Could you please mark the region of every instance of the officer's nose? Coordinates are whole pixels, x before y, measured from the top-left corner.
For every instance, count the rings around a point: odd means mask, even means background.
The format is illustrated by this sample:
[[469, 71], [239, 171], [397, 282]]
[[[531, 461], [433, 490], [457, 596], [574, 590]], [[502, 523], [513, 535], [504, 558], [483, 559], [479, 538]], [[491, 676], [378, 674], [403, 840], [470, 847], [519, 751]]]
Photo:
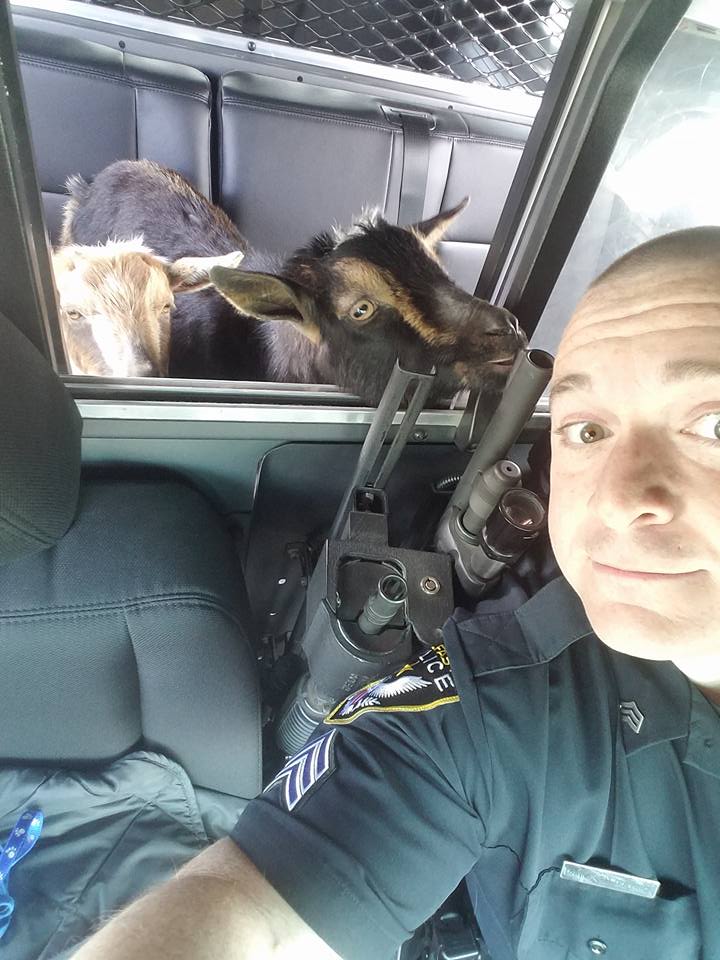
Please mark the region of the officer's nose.
[[653, 438], [636, 432], [623, 438], [618, 438], [599, 471], [593, 502], [600, 519], [608, 528], [619, 531], [635, 526], [662, 525], [670, 523], [676, 515], [680, 503], [672, 481], [672, 471], [666, 459], [667, 454]]

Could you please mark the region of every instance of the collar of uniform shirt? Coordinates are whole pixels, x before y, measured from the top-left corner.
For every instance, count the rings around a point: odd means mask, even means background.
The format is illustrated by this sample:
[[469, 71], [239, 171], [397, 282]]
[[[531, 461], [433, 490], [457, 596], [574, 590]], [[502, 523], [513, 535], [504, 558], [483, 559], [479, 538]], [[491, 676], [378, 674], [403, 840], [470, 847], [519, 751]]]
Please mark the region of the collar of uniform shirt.
[[[627, 756], [669, 740], [686, 740], [682, 761], [720, 778], [720, 717], [710, 702], [674, 663], [630, 657], [606, 647], [618, 683], [618, 712], [622, 703], [634, 703], [644, 719], [638, 733], [627, 723], [620, 723]], [[524, 634], [546, 656], [553, 656], [590, 633], [590, 626], [579, 598], [564, 578], [559, 577], [520, 608], [518, 615]]]
[[698, 688], [691, 684], [692, 692], [692, 702], [690, 724], [690, 732], [684, 761], [720, 779], [720, 716], [715, 706], [702, 693]]
[[[642, 660], [606, 648], [617, 683], [619, 713], [621, 703], [634, 704], [643, 718], [638, 732], [626, 723], [620, 723], [626, 754], [631, 755], [643, 749], [675, 739], [685, 739], [683, 761], [720, 778], [720, 716], [707, 699], [672, 662]], [[580, 599], [564, 578], [560, 577], [550, 583], [519, 608], [506, 629], [522, 631], [528, 653], [528, 662], [543, 663], [553, 659], [574, 643], [593, 635]], [[472, 624], [464, 623], [463, 627], [481, 633], [484, 617], [481, 613]], [[502, 633], [493, 639], [499, 648], [503, 648]]]
[[[459, 609], [453, 618], [463, 633], [474, 634], [486, 641], [491, 641], [492, 646], [483, 650], [482, 674], [486, 675], [498, 670], [505, 670], [511, 664], [507, 654], [520, 665], [547, 663], [580, 638], [593, 635], [580, 599], [564, 579], [559, 577], [548, 584], [523, 604], [509, 606], [507, 598], [482, 600], [473, 615]], [[498, 622], [503, 625], [498, 631]]]

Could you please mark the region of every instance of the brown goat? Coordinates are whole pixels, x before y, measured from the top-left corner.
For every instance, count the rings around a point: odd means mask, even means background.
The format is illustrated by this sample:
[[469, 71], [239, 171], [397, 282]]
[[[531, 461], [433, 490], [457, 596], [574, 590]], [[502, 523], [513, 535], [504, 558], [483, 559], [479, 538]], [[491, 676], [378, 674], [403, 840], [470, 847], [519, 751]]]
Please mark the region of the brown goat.
[[95, 246], [70, 245], [59, 248], [52, 256], [62, 333], [71, 372], [75, 374], [124, 377], [163, 376], [168, 374], [171, 312], [174, 305], [174, 295], [201, 289], [210, 286], [209, 271], [215, 265], [237, 266], [242, 259], [242, 252], [216, 257], [187, 257], [171, 262], [155, 255], [140, 236], [124, 241], [111, 241]]

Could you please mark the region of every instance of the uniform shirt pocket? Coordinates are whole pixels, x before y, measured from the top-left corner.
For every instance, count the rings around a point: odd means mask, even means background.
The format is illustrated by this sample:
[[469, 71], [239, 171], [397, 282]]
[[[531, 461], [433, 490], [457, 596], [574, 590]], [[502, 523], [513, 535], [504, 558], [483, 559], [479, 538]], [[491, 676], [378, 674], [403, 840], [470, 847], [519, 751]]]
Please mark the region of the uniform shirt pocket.
[[695, 894], [689, 893], [669, 899], [658, 895], [654, 900], [561, 878], [558, 869], [552, 869], [544, 874], [528, 897], [526, 913], [518, 944], [519, 960], [653, 960], [698, 960], [701, 955], [698, 906]]

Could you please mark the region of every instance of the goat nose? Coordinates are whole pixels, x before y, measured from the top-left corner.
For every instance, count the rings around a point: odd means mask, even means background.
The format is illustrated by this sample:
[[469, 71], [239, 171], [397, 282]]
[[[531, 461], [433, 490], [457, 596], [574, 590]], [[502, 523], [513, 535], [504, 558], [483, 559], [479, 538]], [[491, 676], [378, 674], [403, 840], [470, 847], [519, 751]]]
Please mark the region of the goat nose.
[[519, 323], [516, 317], [508, 310], [504, 308], [498, 308], [506, 325], [506, 330], [509, 326], [509, 332], [518, 336], [522, 332], [519, 326]]
[[504, 308], [498, 308], [501, 312], [504, 325], [503, 332], [514, 336], [517, 340], [520, 347], [526, 346], [528, 342], [527, 337], [518, 320], [510, 311]]
[[485, 332], [492, 335], [503, 336], [512, 335], [518, 337], [520, 333], [518, 322], [514, 315], [505, 308], [493, 305], [485, 305], [484, 310], [484, 326]]

